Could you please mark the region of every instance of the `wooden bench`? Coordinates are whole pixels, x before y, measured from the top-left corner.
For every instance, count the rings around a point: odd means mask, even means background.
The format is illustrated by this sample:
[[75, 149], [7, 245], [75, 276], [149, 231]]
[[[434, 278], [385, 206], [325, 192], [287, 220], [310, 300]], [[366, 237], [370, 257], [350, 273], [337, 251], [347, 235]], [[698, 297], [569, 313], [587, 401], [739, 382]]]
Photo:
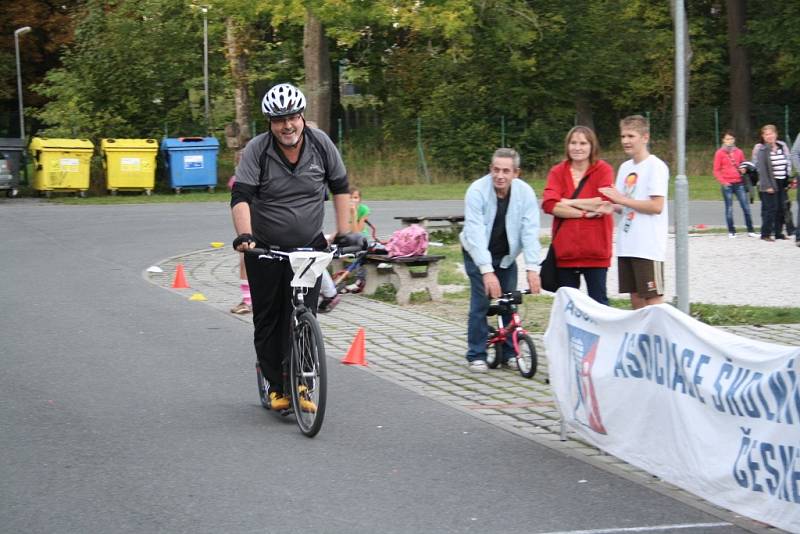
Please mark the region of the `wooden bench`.
[[464, 215], [448, 215], [444, 216], [399, 216], [394, 218], [401, 221], [404, 226], [409, 226], [413, 224], [418, 224], [427, 230], [445, 230], [453, 232], [459, 231], [463, 227], [464, 219]]
[[[397, 290], [396, 296], [398, 304], [404, 305], [409, 303], [411, 293], [419, 291], [427, 290], [432, 300], [439, 301], [442, 297], [442, 291], [438, 284], [438, 263], [445, 256], [419, 256], [391, 258], [385, 255], [367, 255], [364, 264], [367, 270], [366, 283], [364, 289], [365, 294], [374, 294], [378, 287], [386, 283], [392, 284]], [[412, 271], [410, 267], [425, 267], [425, 271]]]

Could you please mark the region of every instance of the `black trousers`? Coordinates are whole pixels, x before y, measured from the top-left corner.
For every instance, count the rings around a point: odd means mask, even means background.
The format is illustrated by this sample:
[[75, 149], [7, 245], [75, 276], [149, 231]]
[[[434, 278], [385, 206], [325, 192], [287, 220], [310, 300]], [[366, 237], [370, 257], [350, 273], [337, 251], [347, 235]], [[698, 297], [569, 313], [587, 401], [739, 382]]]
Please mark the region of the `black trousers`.
[[[249, 255], [245, 255], [245, 264], [251, 293], [254, 328], [254, 344], [258, 361], [263, 375], [269, 383], [269, 392], [284, 393], [284, 382], [288, 380], [284, 360], [289, 354], [292, 305], [290, 301], [293, 291], [289, 284], [293, 277], [293, 273], [288, 261], [282, 261], [262, 259]], [[309, 289], [304, 298], [305, 305], [316, 314], [321, 279], [317, 279], [315, 287]]]
[[767, 193], [762, 191], [760, 194], [762, 206], [762, 216], [761, 237], [770, 237], [773, 233], [777, 237], [783, 235], [782, 231], [784, 224], [784, 207], [786, 200], [786, 190], [780, 184], [774, 193]]

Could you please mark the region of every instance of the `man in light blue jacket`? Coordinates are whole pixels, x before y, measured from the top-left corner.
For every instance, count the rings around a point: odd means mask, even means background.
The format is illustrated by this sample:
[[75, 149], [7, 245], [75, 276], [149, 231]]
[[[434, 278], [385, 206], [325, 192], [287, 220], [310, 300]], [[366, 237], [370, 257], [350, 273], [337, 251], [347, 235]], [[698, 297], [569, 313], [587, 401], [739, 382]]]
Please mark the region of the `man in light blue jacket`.
[[[539, 208], [535, 193], [529, 185], [521, 180], [517, 180], [520, 168], [520, 155], [512, 149], [502, 148], [495, 151], [490, 168], [490, 173], [471, 184], [465, 196], [465, 215], [464, 228], [460, 235], [466, 272], [470, 280], [471, 289], [470, 308], [468, 322], [468, 348], [466, 356], [470, 370], [477, 372], [488, 372], [486, 346], [488, 334], [487, 313], [490, 298], [498, 298], [502, 293], [517, 289], [517, 270], [516, 259], [522, 251], [524, 257], [529, 288], [534, 293], [540, 293], [539, 263], [540, 251], [539, 233], [540, 227]], [[506, 366], [514, 367], [517, 361], [507, 346], [500, 361]]]

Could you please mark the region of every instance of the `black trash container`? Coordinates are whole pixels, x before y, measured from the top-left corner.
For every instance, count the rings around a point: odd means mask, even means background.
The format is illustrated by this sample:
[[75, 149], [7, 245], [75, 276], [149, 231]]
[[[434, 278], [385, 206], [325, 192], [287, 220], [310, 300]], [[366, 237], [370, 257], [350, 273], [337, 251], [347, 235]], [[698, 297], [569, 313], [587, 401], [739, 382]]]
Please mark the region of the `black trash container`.
[[22, 156], [24, 149], [24, 143], [23, 139], [17, 138], [0, 138], [0, 190], [5, 189], [8, 197], [17, 197], [20, 180], [21, 164]]

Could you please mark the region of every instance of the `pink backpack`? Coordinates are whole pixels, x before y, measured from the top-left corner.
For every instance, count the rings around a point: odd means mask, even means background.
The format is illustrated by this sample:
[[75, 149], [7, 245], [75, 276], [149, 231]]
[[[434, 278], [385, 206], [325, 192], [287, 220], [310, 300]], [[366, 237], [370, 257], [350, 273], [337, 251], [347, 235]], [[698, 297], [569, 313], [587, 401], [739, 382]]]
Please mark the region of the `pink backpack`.
[[396, 231], [392, 234], [386, 246], [388, 256], [393, 257], [399, 257], [422, 256], [426, 254], [428, 245], [428, 235], [425, 229], [421, 226], [417, 224], [412, 225]]

